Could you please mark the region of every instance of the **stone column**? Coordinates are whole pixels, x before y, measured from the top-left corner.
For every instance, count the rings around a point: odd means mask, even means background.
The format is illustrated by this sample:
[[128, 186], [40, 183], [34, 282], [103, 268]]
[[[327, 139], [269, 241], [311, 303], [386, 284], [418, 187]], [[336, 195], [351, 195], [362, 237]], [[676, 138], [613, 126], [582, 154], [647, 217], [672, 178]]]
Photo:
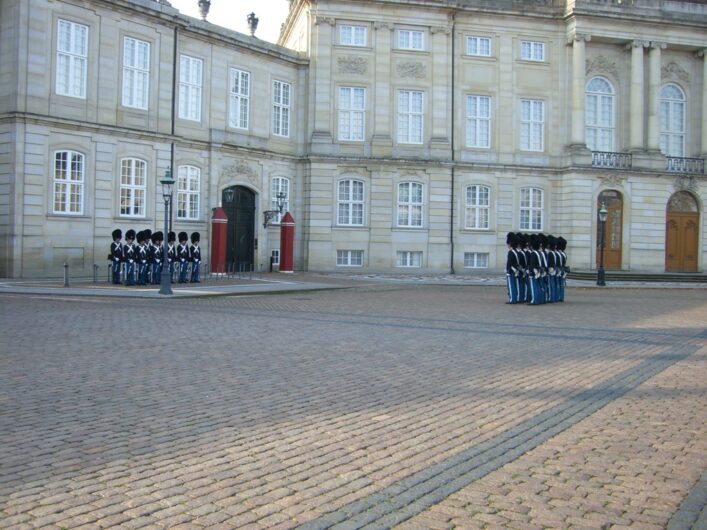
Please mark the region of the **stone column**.
[[436, 156], [449, 157], [450, 139], [451, 108], [450, 91], [450, 74], [449, 61], [451, 57], [449, 42], [451, 28], [444, 26], [431, 28], [432, 85], [430, 106], [431, 110], [431, 147]]
[[697, 56], [703, 59], [702, 91], [702, 115], [701, 120], [702, 124], [701, 135], [701, 157], [707, 157], [707, 49], [698, 51]]
[[391, 129], [393, 113], [391, 113], [391, 90], [391, 36], [393, 29], [393, 25], [383, 22], [375, 22], [374, 27], [375, 49], [375, 78], [373, 98], [369, 98], [367, 113], [372, 117], [373, 128], [372, 141], [372, 156], [390, 156], [392, 151], [392, 142]]
[[649, 56], [649, 80], [648, 103], [648, 133], [647, 150], [656, 152], [660, 152], [660, 114], [659, 109], [661, 82], [661, 50], [667, 47], [666, 43], [656, 42], [651, 42]]
[[314, 77], [314, 124], [312, 136], [312, 143], [332, 144], [331, 123], [331, 93], [332, 51], [332, 37], [335, 27], [335, 19], [325, 17], [317, 17], [314, 22], [316, 30], [316, 39]]
[[591, 40], [591, 35], [576, 34], [569, 40], [573, 47], [572, 52], [572, 95], [571, 118], [571, 135], [570, 142], [571, 146], [586, 148], [585, 127], [586, 60], [585, 43]]
[[648, 46], [647, 42], [637, 40], [627, 44], [626, 48], [631, 50], [630, 93], [630, 127], [629, 150], [633, 152], [637, 151], [641, 151], [645, 149], [644, 138], [645, 133], [644, 118], [645, 111], [644, 102], [644, 48]]

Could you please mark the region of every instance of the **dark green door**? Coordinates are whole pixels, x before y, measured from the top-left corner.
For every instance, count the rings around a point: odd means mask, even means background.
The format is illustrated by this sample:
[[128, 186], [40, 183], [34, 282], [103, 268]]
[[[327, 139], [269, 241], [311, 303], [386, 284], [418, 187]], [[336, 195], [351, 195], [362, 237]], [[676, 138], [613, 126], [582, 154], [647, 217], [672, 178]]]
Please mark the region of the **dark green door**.
[[233, 272], [254, 270], [255, 232], [255, 192], [241, 186], [234, 186], [223, 190], [222, 195], [222, 204], [228, 218], [226, 259], [228, 270]]

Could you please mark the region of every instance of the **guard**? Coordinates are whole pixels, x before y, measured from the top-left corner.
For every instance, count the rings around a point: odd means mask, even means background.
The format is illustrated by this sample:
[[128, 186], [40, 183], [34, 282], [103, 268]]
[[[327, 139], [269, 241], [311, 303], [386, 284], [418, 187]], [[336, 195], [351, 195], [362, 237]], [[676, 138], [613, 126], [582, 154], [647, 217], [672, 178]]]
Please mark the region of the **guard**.
[[122, 231], [119, 229], [115, 229], [112, 233], [113, 242], [111, 244], [109, 258], [111, 260], [112, 282], [114, 284], [121, 284], [121, 269], [123, 258], [123, 247], [121, 243], [122, 235]]

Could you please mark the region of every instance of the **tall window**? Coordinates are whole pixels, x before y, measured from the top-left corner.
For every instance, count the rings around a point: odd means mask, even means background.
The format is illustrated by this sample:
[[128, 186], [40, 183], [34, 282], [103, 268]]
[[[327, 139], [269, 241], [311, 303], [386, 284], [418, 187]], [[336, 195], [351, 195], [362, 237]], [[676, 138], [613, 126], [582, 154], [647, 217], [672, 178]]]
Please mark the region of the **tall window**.
[[230, 70], [230, 116], [229, 125], [234, 128], [247, 129], [249, 125], [250, 82], [250, 73], [232, 68]]
[[284, 198], [282, 214], [278, 214], [273, 220], [273, 222], [278, 223], [281, 221], [282, 215], [290, 209], [289, 201], [290, 195], [290, 182], [288, 178], [282, 177], [273, 177], [271, 184], [271, 210], [276, 211], [278, 210], [278, 201], [277, 197], [278, 193], [284, 193]]
[[526, 230], [537, 231], [542, 230], [543, 208], [543, 190], [536, 188], [521, 188], [520, 213], [520, 230]]
[[530, 151], [544, 151], [544, 102], [541, 100], [521, 100], [521, 113], [520, 146], [521, 150]]
[[421, 227], [423, 215], [423, 184], [412, 182], [403, 182], [398, 185], [397, 218], [397, 225], [401, 227]]
[[348, 141], [360, 141], [364, 140], [365, 97], [366, 92], [365, 88], [349, 87], [340, 87], [339, 92], [339, 140]]
[[682, 89], [678, 85], [672, 84], [667, 84], [661, 88], [660, 103], [660, 145], [662, 153], [668, 156], [681, 157], [685, 157], [685, 95]]
[[87, 26], [63, 20], [58, 20], [57, 55], [56, 94], [61, 95], [86, 99], [87, 74], [88, 32]]
[[419, 144], [423, 144], [423, 92], [419, 91], [403, 90], [398, 91], [398, 143]]
[[203, 60], [184, 55], [180, 55], [180, 62], [179, 91], [179, 118], [195, 121], [201, 121], [201, 116], [202, 81], [203, 73]]
[[396, 266], [406, 268], [418, 268], [422, 266], [422, 251], [397, 251], [396, 256]]
[[491, 98], [486, 96], [475, 96], [471, 95], [467, 97], [466, 141], [467, 147], [484, 148], [490, 148], [490, 136], [491, 114], [490, 108]]
[[398, 31], [398, 48], [403, 49], [420, 51], [424, 50], [424, 35], [423, 31], [402, 29]]
[[55, 162], [53, 180], [53, 212], [61, 214], [83, 214], [84, 180], [84, 155], [79, 153], [67, 150], [55, 152]]
[[339, 42], [341, 45], [356, 46], [366, 46], [366, 26], [344, 25], [339, 26]]
[[273, 134], [277, 136], [289, 137], [290, 119], [291, 91], [291, 84], [279, 81], [274, 81], [273, 86]]
[[543, 42], [529, 41], [521, 41], [521, 59], [525, 60], [536, 61], [545, 61], [545, 45]]
[[361, 181], [348, 179], [350, 180], [343, 180], [338, 183], [337, 204], [337, 224], [341, 225], [362, 226], [364, 214], [364, 183]]
[[120, 216], [145, 217], [146, 193], [146, 162], [138, 159], [126, 158], [121, 161], [120, 192]]
[[177, 219], [194, 220], [199, 220], [200, 196], [200, 170], [192, 166], [180, 166], [178, 170], [177, 215]]
[[491, 56], [491, 39], [487, 37], [471, 36], [467, 36], [467, 55], [488, 57]]
[[587, 84], [586, 95], [586, 115], [585, 119], [586, 127], [586, 140], [588, 148], [593, 151], [614, 151], [614, 93], [612, 85], [603, 77], [595, 77]]
[[490, 188], [478, 185], [466, 186], [465, 224], [465, 228], [470, 229], [489, 229], [490, 195]]
[[125, 36], [123, 46], [123, 79], [122, 102], [123, 106], [136, 108], [145, 110], [148, 108], [149, 90], [150, 52], [150, 43]]

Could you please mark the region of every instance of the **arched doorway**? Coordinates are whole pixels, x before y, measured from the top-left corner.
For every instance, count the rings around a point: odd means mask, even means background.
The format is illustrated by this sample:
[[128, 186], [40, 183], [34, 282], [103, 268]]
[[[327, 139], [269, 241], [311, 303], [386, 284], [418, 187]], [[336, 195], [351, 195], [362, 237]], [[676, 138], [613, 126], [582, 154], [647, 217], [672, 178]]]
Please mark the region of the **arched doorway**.
[[697, 256], [699, 229], [699, 207], [695, 197], [690, 193], [683, 190], [672, 195], [668, 202], [666, 218], [666, 241], [665, 245], [666, 261], [666, 272], [697, 272], [698, 263]]
[[228, 271], [249, 271], [254, 269], [255, 233], [255, 193], [246, 187], [240, 186], [233, 186], [222, 191], [222, 205], [228, 219], [226, 249], [226, 263]]
[[598, 213], [602, 203], [607, 208], [607, 218], [604, 228], [604, 269], [610, 269], [617, 270], [621, 269], [622, 259], [622, 229], [623, 203], [622, 194], [615, 190], [604, 190], [599, 195], [596, 209], [597, 215], [596, 262], [598, 268], [600, 261], [600, 243], [602, 240], [601, 230], [602, 226], [598, 218]]

